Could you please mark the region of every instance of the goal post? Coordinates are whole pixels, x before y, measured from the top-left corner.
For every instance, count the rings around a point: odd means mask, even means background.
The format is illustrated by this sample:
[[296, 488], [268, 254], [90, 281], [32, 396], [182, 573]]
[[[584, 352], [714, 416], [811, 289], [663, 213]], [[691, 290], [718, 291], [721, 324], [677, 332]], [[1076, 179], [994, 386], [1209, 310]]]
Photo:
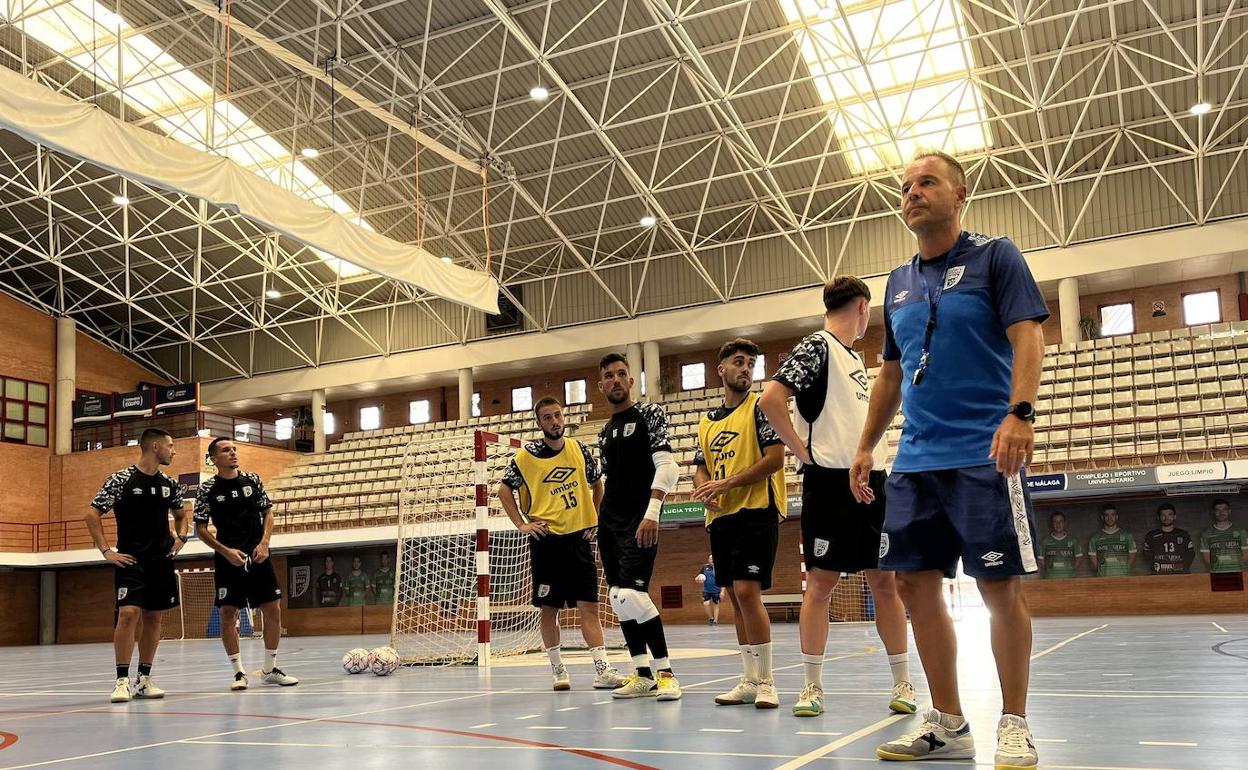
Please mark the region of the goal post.
[[[179, 594], [179, 606], [163, 613], [160, 638], [164, 641], [219, 638], [221, 634], [220, 613], [215, 604], [215, 577], [213, 568], [192, 568], [175, 570]], [[241, 638], [257, 638], [262, 636], [262, 614], [243, 607], [237, 620]]]
[[[402, 463], [397, 540], [396, 587], [390, 640], [405, 665], [489, 665], [497, 658], [541, 650], [539, 610], [531, 605], [532, 581], [528, 536], [518, 531], [502, 511], [493, 490], [521, 443], [520, 439], [485, 431], [424, 439], [418, 434], [407, 443]], [[605, 582], [599, 569], [599, 613], [609, 644], [620, 644], [618, 622], [610, 608]], [[564, 609], [559, 619], [562, 629], [579, 628], [579, 612]], [[564, 649], [573, 649], [582, 642], [579, 631], [565, 632]]]

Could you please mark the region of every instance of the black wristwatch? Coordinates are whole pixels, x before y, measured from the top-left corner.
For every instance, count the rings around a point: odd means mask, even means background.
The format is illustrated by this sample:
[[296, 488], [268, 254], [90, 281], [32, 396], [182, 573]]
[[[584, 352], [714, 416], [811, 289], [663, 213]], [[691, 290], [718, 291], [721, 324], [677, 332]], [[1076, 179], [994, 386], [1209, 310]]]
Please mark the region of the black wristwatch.
[[1036, 412], [1032, 403], [1025, 401], [1020, 401], [1010, 406], [1007, 414], [1012, 415], [1022, 420], [1034, 423], [1036, 419]]
[[178, 533], [177, 537], [181, 542], [185, 544], [189, 541], [189, 537], [185, 535], [179, 534]]

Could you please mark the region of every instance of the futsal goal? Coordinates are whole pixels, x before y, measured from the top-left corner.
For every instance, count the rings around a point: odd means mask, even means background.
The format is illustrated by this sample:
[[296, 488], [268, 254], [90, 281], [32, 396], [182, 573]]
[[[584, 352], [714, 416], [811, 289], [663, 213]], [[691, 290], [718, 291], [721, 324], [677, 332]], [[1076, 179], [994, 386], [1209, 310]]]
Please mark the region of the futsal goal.
[[[521, 442], [516, 438], [480, 431], [436, 438], [413, 437], [405, 449], [402, 464], [397, 541], [396, 593], [393, 608], [391, 643], [405, 665], [490, 665], [493, 657], [520, 655], [541, 650], [538, 609], [531, 605], [532, 576], [527, 535], [518, 531], [502, 511], [493, 490]], [[599, 614], [610, 646], [622, 643], [617, 620], [610, 607], [606, 585], [599, 566]], [[583, 644], [578, 629], [562, 633], [565, 650]], [[576, 610], [561, 612], [561, 627], [580, 629]]]
[[[176, 573], [180, 602], [178, 607], [164, 613], [161, 625], [161, 640], [176, 640], [221, 638], [220, 612], [215, 605], [215, 593], [214, 570], [210, 568], [196, 569], [178, 569]], [[262, 636], [262, 614], [246, 608], [239, 612], [237, 623], [241, 638], [258, 638]]]

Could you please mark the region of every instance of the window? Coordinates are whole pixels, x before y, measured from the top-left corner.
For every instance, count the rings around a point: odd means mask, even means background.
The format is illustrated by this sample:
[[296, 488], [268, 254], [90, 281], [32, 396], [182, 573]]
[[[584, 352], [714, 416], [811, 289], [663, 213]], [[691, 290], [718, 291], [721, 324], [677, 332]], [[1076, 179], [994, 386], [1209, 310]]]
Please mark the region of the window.
[[1100, 336], [1105, 337], [1133, 334], [1135, 330], [1133, 303], [1125, 303], [1121, 304], [1100, 306], [1100, 319], [1101, 323]]
[[681, 365], [681, 390], [690, 390], [705, 387], [705, 364], [701, 363]]
[[0, 420], [3, 424], [0, 434], [2, 441], [48, 447], [48, 411], [49, 389], [47, 384], [8, 377], [2, 377], [0, 382]]
[[517, 412], [526, 411], [532, 408], [533, 401], [531, 385], [512, 389], [511, 393], [512, 411]]
[[587, 402], [587, 384], [585, 379], [578, 379], [580, 380], [565, 381], [565, 404], [580, 404]]
[[760, 354], [757, 356], [751, 379], [756, 382], [761, 381], [766, 379], [766, 371], [765, 354]]
[[334, 413], [326, 411], [324, 414], [324, 420], [323, 424], [325, 435], [331, 435], [336, 433], [336, 422]]
[[471, 412], [471, 417], [480, 417], [482, 412], [481, 407], [481, 394], [477, 392], [472, 393]]
[[259, 431], [254, 429], [257, 427], [249, 423], [238, 423], [235, 425], [234, 440], [240, 442], [249, 442], [253, 434], [259, 436]]
[[361, 408], [360, 413], [360, 430], [374, 430], [380, 427], [380, 421], [381, 409], [377, 406], [370, 406]]
[[293, 418], [289, 417], [284, 417], [275, 420], [275, 438], [278, 440], [289, 440], [293, 435]]
[[417, 400], [409, 402], [409, 424], [423, 424], [431, 421], [431, 404], [429, 400]]
[[1185, 326], [1213, 323], [1219, 323], [1221, 320], [1220, 294], [1217, 290], [1186, 294], [1182, 298]]

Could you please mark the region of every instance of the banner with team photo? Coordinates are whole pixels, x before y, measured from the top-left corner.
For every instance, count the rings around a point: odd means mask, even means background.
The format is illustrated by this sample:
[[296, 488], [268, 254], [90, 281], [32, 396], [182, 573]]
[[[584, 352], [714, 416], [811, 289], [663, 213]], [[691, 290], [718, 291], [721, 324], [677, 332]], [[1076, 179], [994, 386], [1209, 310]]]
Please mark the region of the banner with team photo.
[[[381, 556], [383, 552], [390, 556], [390, 576], [397, 568], [395, 563], [396, 545], [368, 545], [355, 548], [341, 546], [322, 551], [304, 551], [286, 558], [289, 584], [288, 607], [297, 609], [387, 604], [393, 599], [394, 579], [385, 580], [381, 571]], [[355, 556], [361, 559], [360, 575], [352, 575], [352, 563]]]

